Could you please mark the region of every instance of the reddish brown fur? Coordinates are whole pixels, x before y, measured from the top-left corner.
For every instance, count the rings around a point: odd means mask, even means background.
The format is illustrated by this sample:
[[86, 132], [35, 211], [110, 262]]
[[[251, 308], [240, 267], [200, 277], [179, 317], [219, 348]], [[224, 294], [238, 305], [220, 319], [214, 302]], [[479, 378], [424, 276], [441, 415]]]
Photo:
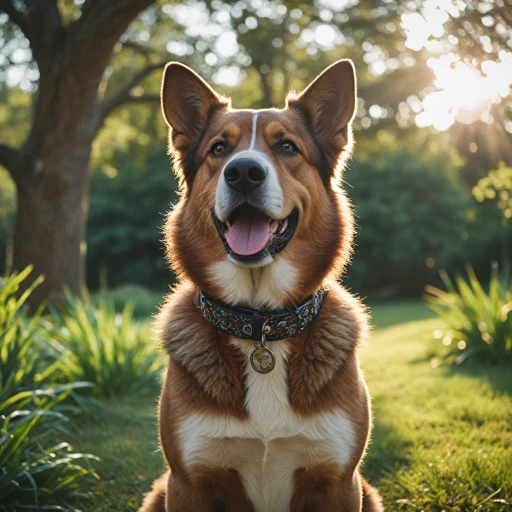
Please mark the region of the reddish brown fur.
[[[360, 302], [332, 280], [344, 267], [350, 258], [353, 230], [353, 217], [347, 198], [337, 184], [346, 157], [351, 148], [350, 124], [355, 102], [354, 82], [350, 83], [351, 65], [344, 61], [335, 65], [300, 95], [289, 96], [286, 109], [259, 111], [256, 145], [275, 166], [284, 195], [286, 213], [298, 207], [300, 219], [295, 234], [281, 255], [295, 268], [299, 278], [292, 290], [282, 295], [282, 306], [293, 306], [323, 285], [328, 285], [329, 293], [314, 324], [288, 341], [290, 351], [287, 365], [290, 407], [297, 414], [307, 418], [339, 408], [346, 413], [354, 427], [355, 439], [350, 461], [343, 471], [336, 463], [326, 462], [308, 470], [299, 468], [295, 472], [295, 489], [291, 504], [292, 512], [347, 511], [379, 512], [383, 509], [377, 492], [359, 476], [359, 464], [365, 452], [371, 420], [368, 394], [359, 366], [357, 348], [368, 336], [366, 312]], [[196, 411], [207, 412], [212, 416], [229, 416], [245, 422], [249, 417], [245, 407], [246, 381], [243, 356], [230, 341], [230, 337], [209, 324], [196, 309], [198, 289], [215, 298], [225, 300], [224, 290], [213, 280], [209, 270], [211, 264], [225, 260], [225, 250], [211, 218], [219, 175], [230, 153], [248, 148], [251, 136], [252, 111], [235, 111], [190, 70], [174, 64], [165, 71], [179, 77], [169, 86], [163, 85], [163, 112], [171, 126], [171, 149], [182, 185], [182, 199], [169, 215], [165, 230], [169, 260], [181, 282], [167, 300], [159, 316], [159, 334], [169, 358], [169, 366], [160, 400], [159, 417], [161, 445], [172, 472], [155, 483], [154, 490], [145, 499], [141, 512], [162, 512], [165, 493], [168, 511], [250, 511], [254, 509], [235, 470], [201, 466], [185, 467], [178, 432], [180, 422]], [[298, 146], [300, 154], [290, 158], [280, 156], [274, 151], [276, 141], [289, 138]], [[215, 158], [208, 154], [212, 144], [221, 140], [231, 149], [226, 158]], [[339, 102], [339, 91], [348, 100]], [[297, 440], [282, 440], [292, 446]]]
[[[260, 112], [257, 148], [264, 151], [277, 169], [282, 188], [286, 190], [284, 211], [291, 212], [294, 206], [298, 208], [300, 221], [297, 229], [287, 248], [287, 256], [290, 263], [297, 268], [302, 280], [283, 305], [289, 306], [297, 303], [317, 289], [328, 274], [334, 275], [340, 272], [350, 257], [353, 231], [353, 220], [348, 201], [343, 192], [335, 186], [325, 187], [315, 167], [320, 154], [303, 119], [297, 110], [288, 109], [283, 111], [270, 110]], [[190, 189], [186, 191], [187, 201], [181, 201], [169, 215], [166, 227], [166, 237], [169, 260], [182, 280], [189, 279], [216, 299], [223, 299], [223, 292], [212, 282], [208, 270], [211, 263], [225, 258], [225, 251], [212, 220], [211, 211], [215, 202], [215, 192], [219, 174], [226, 159], [216, 159], [206, 156], [211, 144], [224, 130], [225, 124], [235, 123], [241, 128], [240, 132], [231, 131], [225, 140], [237, 150], [248, 147], [251, 131], [252, 113], [242, 111], [232, 112], [217, 110], [196, 153], [201, 166]], [[292, 158], [279, 158], [271, 150], [276, 141], [275, 131], [271, 129], [276, 122], [284, 128], [285, 137], [293, 139], [303, 154]]]

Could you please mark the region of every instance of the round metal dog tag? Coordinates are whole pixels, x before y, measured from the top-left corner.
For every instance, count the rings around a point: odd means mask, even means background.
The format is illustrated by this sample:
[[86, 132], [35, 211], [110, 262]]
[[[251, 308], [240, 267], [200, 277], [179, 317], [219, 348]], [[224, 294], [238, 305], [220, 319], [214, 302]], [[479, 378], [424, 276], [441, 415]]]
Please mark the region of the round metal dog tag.
[[272, 351], [266, 347], [259, 347], [252, 352], [250, 356], [250, 361], [251, 365], [255, 371], [261, 374], [266, 374], [273, 370], [275, 366], [275, 357]]

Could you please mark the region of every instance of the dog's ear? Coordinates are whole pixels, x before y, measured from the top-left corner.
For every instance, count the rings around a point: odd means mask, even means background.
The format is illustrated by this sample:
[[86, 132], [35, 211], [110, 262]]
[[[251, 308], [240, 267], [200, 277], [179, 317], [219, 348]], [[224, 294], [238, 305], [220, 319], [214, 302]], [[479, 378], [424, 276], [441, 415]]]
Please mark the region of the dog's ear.
[[352, 134], [350, 125], [355, 113], [356, 105], [356, 80], [354, 67], [351, 60], [340, 60], [327, 68], [307, 87], [300, 94], [291, 93], [287, 98], [287, 107], [291, 109], [298, 109], [309, 126], [318, 145], [318, 157], [317, 168], [325, 185], [329, 187], [332, 176], [339, 177], [344, 163], [352, 148]]
[[162, 110], [164, 118], [173, 131], [192, 139], [199, 136], [205, 125], [212, 107], [221, 104], [219, 96], [215, 92], [201, 77], [188, 67], [176, 62], [169, 62], [164, 69], [161, 93]]
[[349, 126], [355, 114], [356, 98], [356, 80], [354, 67], [351, 61], [346, 59], [336, 62], [327, 68], [305, 89], [299, 95], [288, 101], [288, 104], [292, 103], [301, 105], [306, 112], [315, 132], [322, 137], [334, 136]]
[[175, 156], [175, 166], [181, 167], [176, 171], [182, 172], [186, 182], [190, 184], [195, 174], [193, 150], [197, 145], [212, 113], [218, 108], [226, 108], [228, 103], [225, 99], [220, 97], [203, 79], [188, 67], [176, 62], [171, 62], [166, 65], [163, 75], [161, 91], [161, 105], [164, 118], [171, 129], [170, 139], [171, 149]]

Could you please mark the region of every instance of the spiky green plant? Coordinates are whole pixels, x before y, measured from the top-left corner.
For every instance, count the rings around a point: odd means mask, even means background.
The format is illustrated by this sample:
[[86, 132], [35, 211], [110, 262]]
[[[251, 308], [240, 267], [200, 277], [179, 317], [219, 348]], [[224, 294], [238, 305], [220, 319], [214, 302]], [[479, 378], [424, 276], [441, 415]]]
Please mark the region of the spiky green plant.
[[468, 281], [457, 275], [454, 284], [446, 274], [441, 275], [447, 291], [429, 286], [427, 290], [427, 300], [431, 308], [447, 323], [449, 330], [442, 338], [445, 352], [449, 358], [459, 364], [470, 357], [477, 357], [481, 360], [499, 364], [512, 363], [512, 288], [511, 284], [500, 278], [498, 272], [498, 267], [494, 263], [488, 291], [482, 286], [471, 267], [467, 267]]
[[0, 511], [7, 511], [27, 509], [67, 509], [64, 500], [66, 492], [73, 488], [82, 476], [95, 474], [88, 464], [84, 466], [83, 462], [94, 457], [88, 454], [74, 453], [67, 443], [59, 441], [63, 433], [62, 427], [68, 420], [61, 404], [75, 388], [87, 386], [87, 383], [69, 383], [56, 388], [48, 387], [53, 368], [41, 354], [37, 341], [40, 332], [41, 308], [30, 318], [26, 306], [26, 302], [33, 290], [42, 281], [38, 278], [25, 292], [19, 295], [21, 285], [31, 271], [30, 267], [19, 274], [10, 276], [0, 282]]
[[98, 398], [104, 399], [141, 394], [153, 391], [158, 384], [158, 373], [161, 368], [161, 359], [153, 346], [144, 336], [139, 325], [133, 320], [133, 307], [128, 302], [121, 313], [117, 314], [112, 304], [106, 300], [100, 300], [97, 308], [87, 294], [81, 299], [67, 293], [67, 299], [61, 310], [53, 309], [53, 320], [49, 325], [49, 331], [54, 349], [60, 353], [60, 371], [64, 373], [68, 380], [81, 380], [93, 383], [93, 393]]

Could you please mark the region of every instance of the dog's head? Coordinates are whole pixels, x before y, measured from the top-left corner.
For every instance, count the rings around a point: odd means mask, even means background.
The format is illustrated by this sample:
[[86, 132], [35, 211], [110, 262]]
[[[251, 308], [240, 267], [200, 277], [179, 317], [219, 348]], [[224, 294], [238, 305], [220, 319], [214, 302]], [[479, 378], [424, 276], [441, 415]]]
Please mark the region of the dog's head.
[[265, 271], [269, 279], [283, 283], [282, 301], [268, 299], [267, 305], [292, 305], [317, 289], [326, 277], [341, 270], [350, 256], [352, 236], [352, 216], [347, 200], [339, 186], [343, 164], [351, 148], [352, 138], [350, 125], [355, 111], [356, 91], [354, 67], [350, 61], [342, 60], [329, 67], [299, 94], [288, 94], [285, 109], [235, 110], [192, 70], [178, 63], [169, 63], [164, 72], [162, 91], [162, 110], [170, 129], [170, 149], [181, 185], [181, 199], [169, 216], [166, 235], [171, 263], [180, 276], [192, 279], [202, 289], [221, 300], [236, 301], [225, 290], [241, 284], [229, 281], [248, 279], [253, 281]]

